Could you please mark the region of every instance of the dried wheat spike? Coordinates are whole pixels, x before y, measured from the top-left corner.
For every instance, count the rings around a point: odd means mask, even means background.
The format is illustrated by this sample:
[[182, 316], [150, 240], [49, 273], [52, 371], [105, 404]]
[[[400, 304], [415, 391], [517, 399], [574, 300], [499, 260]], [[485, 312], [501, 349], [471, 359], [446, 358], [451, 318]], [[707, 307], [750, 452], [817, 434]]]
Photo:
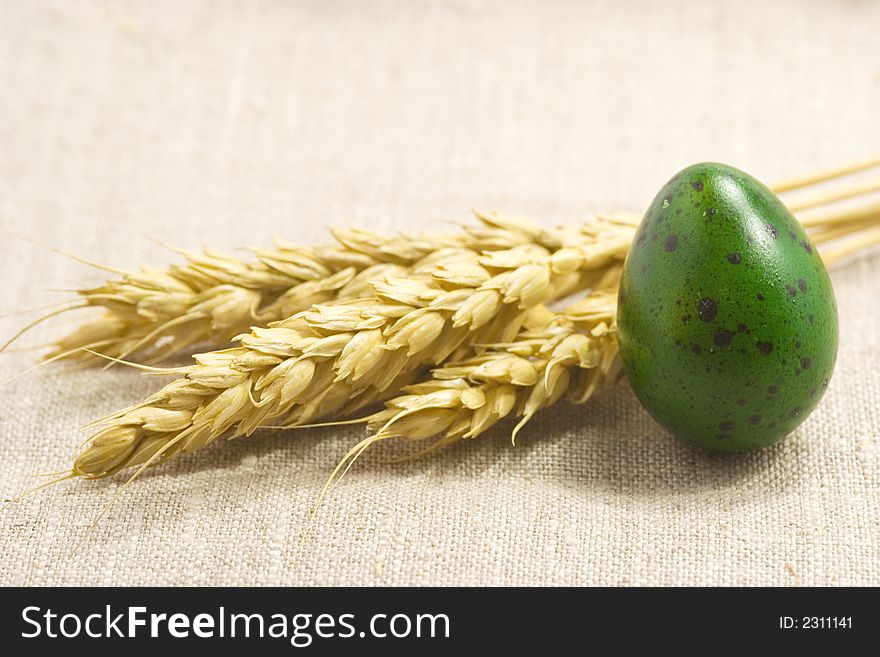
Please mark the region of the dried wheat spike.
[[551, 248], [591, 238], [590, 227], [547, 228], [509, 215], [478, 214], [479, 224], [456, 233], [444, 234], [387, 236], [356, 228], [337, 229], [332, 232], [339, 244], [321, 247], [303, 247], [278, 240], [273, 250], [255, 249], [256, 261], [251, 262], [209, 249], [201, 254], [179, 251], [188, 262], [165, 270], [146, 267], [91, 289], [77, 292], [86, 305], [103, 308], [105, 312], [56, 342], [46, 358], [94, 358], [84, 347], [117, 358], [135, 357], [142, 362], [159, 362], [197, 343], [221, 345], [253, 325], [265, 326], [317, 304], [339, 299], [352, 299], [371, 294], [371, 284], [385, 276], [405, 277], [410, 266], [440, 249], [460, 247], [482, 251], [507, 249], [532, 243]]
[[346, 413], [395, 393], [425, 367], [472, 353], [469, 346], [509, 342], [517, 336], [531, 307], [614, 280], [632, 238], [632, 227], [609, 221], [595, 221], [588, 232], [578, 231], [574, 245], [549, 249], [534, 242], [502, 250], [480, 252], [465, 248], [443, 248], [416, 264], [405, 277], [387, 275], [372, 284], [374, 297], [320, 304], [266, 328], [257, 328], [238, 338], [240, 346], [195, 356], [197, 364], [172, 371], [185, 375], [140, 404], [110, 416], [74, 463], [73, 474], [98, 478], [135, 465], [150, 464], [199, 448], [223, 436], [230, 438], [248, 435], [263, 425], [295, 426]]
[[[306, 248], [279, 242], [274, 250], [255, 250], [256, 262], [250, 262], [209, 249], [202, 254], [181, 252], [187, 259], [186, 264], [164, 270], [146, 267], [96, 288], [80, 290], [78, 294], [88, 305], [105, 309], [103, 314], [83, 324], [70, 334], [58, 340], [47, 357], [94, 358], [82, 348], [93, 349], [114, 357], [125, 358], [133, 355], [145, 362], [159, 362], [197, 343], [224, 343], [253, 324], [264, 324], [291, 315], [312, 305], [338, 298], [352, 298], [369, 293], [369, 282], [387, 273], [404, 273], [409, 260], [389, 256], [383, 261], [349, 249], [336, 246]], [[418, 251], [417, 244], [404, 244], [404, 252], [422, 257], [430, 251]]]

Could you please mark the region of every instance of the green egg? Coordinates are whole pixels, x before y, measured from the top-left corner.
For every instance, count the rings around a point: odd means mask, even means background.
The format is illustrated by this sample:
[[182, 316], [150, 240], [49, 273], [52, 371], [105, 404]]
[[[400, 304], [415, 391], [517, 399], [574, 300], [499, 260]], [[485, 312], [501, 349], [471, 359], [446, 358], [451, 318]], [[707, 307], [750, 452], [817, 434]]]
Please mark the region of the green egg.
[[832, 375], [838, 346], [837, 308], [829, 276], [813, 244], [792, 214], [766, 186], [744, 172], [723, 164], [703, 163], [686, 168], [671, 179], [657, 195], [640, 224], [623, 269], [618, 304], [620, 350], [626, 374], [637, 397], [653, 417], [673, 434], [712, 450], [745, 451], [768, 446], [796, 429], [818, 404]]

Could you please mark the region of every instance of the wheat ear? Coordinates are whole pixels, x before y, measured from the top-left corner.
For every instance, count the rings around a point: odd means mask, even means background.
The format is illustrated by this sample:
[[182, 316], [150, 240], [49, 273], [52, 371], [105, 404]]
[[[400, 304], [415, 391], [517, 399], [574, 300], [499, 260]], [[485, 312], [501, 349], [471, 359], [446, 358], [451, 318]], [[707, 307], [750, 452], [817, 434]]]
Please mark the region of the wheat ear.
[[457, 233], [423, 235], [415, 234], [383, 235], [356, 228], [332, 230], [338, 244], [320, 247], [302, 247], [277, 239], [274, 249], [253, 249], [256, 260], [252, 262], [209, 249], [202, 254], [173, 249], [185, 257], [187, 263], [166, 269], [144, 267], [138, 272], [117, 271], [121, 276], [95, 288], [78, 290], [81, 302], [69, 308], [98, 307], [106, 311], [55, 342], [46, 359], [93, 358], [84, 348], [117, 358], [135, 357], [141, 362], [159, 362], [197, 343], [224, 344], [253, 325], [267, 325], [318, 304], [337, 299], [353, 299], [370, 293], [370, 283], [385, 275], [406, 276], [407, 267], [442, 248], [462, 247], [477, 250], [495, 250], [536, 243], [552, 249], [577, 236], [572, 228], [549, 229], [510, 216], [478, 214], [479, 223]]
[[196, 365], [167, 371], [184, 375], [139, 405], [110, 416], [74, 463], [73, 473], [80, 476], [103, 477], [127, 467], [160, 460], [199, 448], [223, 436], [230, 438], [249, 435], [262, 425], [296, 426], [329, 416], [348, 413], [393, 394], [423, 368], [470, 352], [468, 346], [511, 341], [517, 335], [531, 307], [598, 285], [616, 273], [632, 239], [632, 226], [598, 219], [572, 239], [577, 245], [550, 249], [531, 243], [504, 250], [480, 252], [462, 248], [443, 249], [417, 263], [406, 277], [387, 276], [372, 285], [373, 297], [318, 305], [267, 328], [256, 328], [239, 338], [239, 346], [195, 356]]
[[[88, 358], [82, 347], [98, 349], [105, 354], [120, 358], [132, 355], [146, 362], [159, 362], [199, 342], [223, 343], [253, 324], [264, 324], [334, 298], [350, 298], [365, 293], [371, 280], [387, 272], [402, 271], [408, 260], [389, 254], [384, 261], [340, 246], [305, 248], [279, 242], [274, 250], [255, 250], [256, 263], [208, 249], [202, 254], [178, 251], [187, 258], [187, 263], [164, 270], [146, 267], [137, 272], [127, 273], [96, 288], [79, 290], [77, 294], [87, 306], [102, 308], [105, 312], [57, 341], [46, 358]], [[430, 251], [417, 251], [417, 244], [405, 244], [402, 252], [421, 258]]]

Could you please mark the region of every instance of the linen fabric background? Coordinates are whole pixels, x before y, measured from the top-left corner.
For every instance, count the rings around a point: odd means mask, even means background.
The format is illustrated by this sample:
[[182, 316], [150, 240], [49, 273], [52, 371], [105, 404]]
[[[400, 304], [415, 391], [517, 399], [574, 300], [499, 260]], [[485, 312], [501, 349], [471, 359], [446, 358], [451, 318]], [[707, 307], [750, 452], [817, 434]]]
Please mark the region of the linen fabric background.
[[[849, 161], [880, 150], [880, 4], [873, 2], [240, 2], [4, 2], [0, 6], [0, 196], [2, 314], [70, 298], [62, 289], [93, 285], [109, 276], [20, 238], [19, 234], [120, 269], [180, 260], [148, 238], [191, 249], [267, 245], [273, 235], [310, 244], [327, 241], [326, 227], [355, 223], [381, 231], [449, 228], [448, 220], [466, 221], [472, 208], [508, 210], [548, 224], [577, 221], [600, 209], [642, 210], [671, 174], [697, 160], [727, 161], [769, 181]], [[126, 490], [94, 531], [86, 530], [125, 480], [67, 482], [1, 508], [0, 584], [16, 585], [880, 585], [880, 353], [880, 254], [874, 249], [833, 271], [840, 309], [841, 344], [836, 374], [820, 408], [787, 440], [758, 454], [713, 456], [679, 442], [656, 425], [625, 386], [578, 408], [563, 404], [538, 416], [511, 448], [508, 425], [419, 462], [388, 464], [393, 448], [370, 450], [325, 503], [308, 533], [309, 510], [336, 461], [364, 434], [360, 427], [270, 433], [218, 445], [148, 472]], [[67, 468], [89, 421], [139, 400], [165, 381], [132, 370], [47, 367], [0, 387], [0, 494], [9, 498], [39, 481], [31, 475]], [[32, 365], [39, 352], [14, 351], [0, 355], [0, 379]], [[22, 346], [58, 337], [77, 318], [70, 316], [32, 330]], [[2, 336], [9, 336], [32, 316], [3, 318]]]

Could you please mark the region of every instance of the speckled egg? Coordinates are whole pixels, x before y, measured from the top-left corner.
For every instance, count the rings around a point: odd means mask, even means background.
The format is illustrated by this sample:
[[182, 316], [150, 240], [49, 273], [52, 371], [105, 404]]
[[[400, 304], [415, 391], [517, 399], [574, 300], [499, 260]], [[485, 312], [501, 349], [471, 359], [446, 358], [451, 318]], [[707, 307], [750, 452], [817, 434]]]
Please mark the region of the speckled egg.
[[671, 179], [659, 192], [639, 226], [621, 278], [618, 311], [620, 349], [626, 374], [639, 400], [656, 420], [674, 434], [713, 450], [744, 451], [768, 446], [794, 430], [818, 404], [833, 372], [838, 344], [837, 309], [829, 276], [813, 244], [787, 208], [765, 185], [736, 168], [716, 163], [690, 165]]

